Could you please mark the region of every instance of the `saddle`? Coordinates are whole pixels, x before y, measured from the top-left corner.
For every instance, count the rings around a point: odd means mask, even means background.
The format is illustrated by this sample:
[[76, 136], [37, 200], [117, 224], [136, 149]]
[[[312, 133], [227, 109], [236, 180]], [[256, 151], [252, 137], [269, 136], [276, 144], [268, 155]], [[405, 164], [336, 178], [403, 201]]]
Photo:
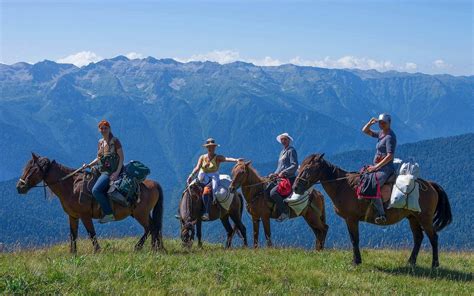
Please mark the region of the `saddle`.
[[[384, 203], [388, 203], [390, 200], [391, 194], [395, 183], [397, 178], [397, 176], [394, 172], [386, 181], [382, 187], [380, 188], [380, 192], [382, 200]], [[357, 173], [352, 173], [352, 176], [349, 177], [349, 182], [353, 188], [357, 191], [358, 186], [359, 187], [361, 180], [360, 175]]]
[[[91, 204], [92, 208], [99, 207], [99, 203], [95, 199], [92, 194], [92, 189], [100, 175], [96, 171], [88, 172], [87, 171], [78, 174], [74, 179], [73, 192], [78, 195], [78, 200], [79, 204]], [[140, 195], [141, 187], [144, 185], [140, 183], [138, 191], [138, 196], [135, 201], [131, 200], [127, 200], [122, 196], [117, 196], [116, 192], [113, 188], [113, 186], [110, 187], [108, 191], [108, 196], [113, 203], [116, 203], [123, 207], [134, 208], [140, 201], [139, 197]]]
[[226, 210], [229, 209], [236, 194], [230, 192], [229, 188], [232, 181], [231, 177], [229, 175], [221, 174], [219, 177], [220, 181], [219, 182], [219, 187], [216, 195], [213, 194], [212, 189], [210, 184], [204, 185], [202, 195], [209, 194], [212, 198], [214, 203], [219, 203], [220, 206]]

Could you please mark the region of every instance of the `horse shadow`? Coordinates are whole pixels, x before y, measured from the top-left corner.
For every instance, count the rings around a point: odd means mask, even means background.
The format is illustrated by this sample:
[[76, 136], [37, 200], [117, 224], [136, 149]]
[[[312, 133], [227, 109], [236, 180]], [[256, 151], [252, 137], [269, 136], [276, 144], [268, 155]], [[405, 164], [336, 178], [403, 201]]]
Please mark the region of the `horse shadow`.
[[380, 267], [381, 266], [375, 267], [378, 271], [393, 275], [409, 275], [415, 277], [435, 279], [441, 279], [454, 281], [461, 282], [471, 282], [473, 279], [473, 273], [468, 272], [464, 272], [441, 267], [436, 268], [432, 268], [416, 266], [415, 267], [407, 265], [407, 266], [398, 267], [394, 268]]

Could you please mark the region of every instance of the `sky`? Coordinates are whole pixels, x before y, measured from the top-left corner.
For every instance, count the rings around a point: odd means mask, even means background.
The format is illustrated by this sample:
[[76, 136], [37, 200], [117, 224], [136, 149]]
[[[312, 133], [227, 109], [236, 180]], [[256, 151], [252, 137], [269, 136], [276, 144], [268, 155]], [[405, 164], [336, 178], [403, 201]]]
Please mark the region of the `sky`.
[[474, 75], [473, 26], [473, 1], [251, 1], [133, 1], [111, 0], [95, 1], [85, 0], [41, 1], [1, 1], [0, 53], [0, 63], [11, 64], [22, 61], [32, 63], [47, 59], [81, 66], [107, 58], [124, 55], [130, 58], [143, 58], [149, 56], [157, 58], [172, 58], [184, 62], [194, 60], [208, 60], [224, 63], [240, 60], [269, 66], [287, 63], [330, 68], [351, 68], [420, 72], [431, 74], [444, 73], [455, 75]]

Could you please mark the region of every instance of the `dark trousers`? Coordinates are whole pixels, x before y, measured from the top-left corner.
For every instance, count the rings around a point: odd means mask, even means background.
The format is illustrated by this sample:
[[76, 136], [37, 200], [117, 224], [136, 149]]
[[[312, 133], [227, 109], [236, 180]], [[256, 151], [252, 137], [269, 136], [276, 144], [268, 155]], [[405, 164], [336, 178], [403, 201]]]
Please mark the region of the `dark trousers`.
[[[270, 200], [276, 204], [277, 210], [279, 215], [280, 215], [285, 212], [288, 213], [288, 207], [283, 200], [284, 198], [278, 193], [277, 188], [277, 183], [273, 185], [268, 187], [268, 191]], [[290, 177], [292, 178], [288, 178], [292, 186], [296, 178], [294, 177]]]
[[204, 207], [204, 213], [205, 213], [209, 214], [212, 201], [212, 195], [210, 194], [205, 194], [202, 196]]

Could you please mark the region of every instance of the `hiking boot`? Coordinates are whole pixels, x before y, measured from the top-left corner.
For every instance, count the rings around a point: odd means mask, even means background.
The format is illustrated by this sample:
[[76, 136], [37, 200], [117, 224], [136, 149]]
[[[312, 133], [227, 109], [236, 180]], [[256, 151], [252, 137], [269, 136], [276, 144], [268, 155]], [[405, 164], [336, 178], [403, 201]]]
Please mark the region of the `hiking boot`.
[[201, 217], [201, 220], [204, 221], [209, 221], [209, 214], [208, 213], [204, 213]]
[[377, 224], [381, 224], [386, 222], [386, 216], [384, 215], [382, 215], [375, 218], [375, 223]]
[[105, 215], [101, 220], [100, 218], [99, 223], [103, 224], [115, 221], [114, 215], [112, 214], [108, 214], [110, 215]]
[[282, 213], [276, 220], [278, 222], [282, 222], [288, 219], [288, 215], [286, 213]]

